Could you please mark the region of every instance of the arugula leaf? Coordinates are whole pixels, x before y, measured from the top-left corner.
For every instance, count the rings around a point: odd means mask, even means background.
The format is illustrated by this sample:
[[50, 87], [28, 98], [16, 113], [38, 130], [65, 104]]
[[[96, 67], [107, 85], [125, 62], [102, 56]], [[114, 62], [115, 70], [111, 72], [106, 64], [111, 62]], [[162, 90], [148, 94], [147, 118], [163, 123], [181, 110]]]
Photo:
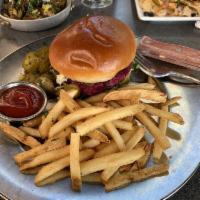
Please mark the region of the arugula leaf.
[[132, 66], [133, 70], [138, 70], [139, 68], [139, 64], [135, 61], [134, 61]]

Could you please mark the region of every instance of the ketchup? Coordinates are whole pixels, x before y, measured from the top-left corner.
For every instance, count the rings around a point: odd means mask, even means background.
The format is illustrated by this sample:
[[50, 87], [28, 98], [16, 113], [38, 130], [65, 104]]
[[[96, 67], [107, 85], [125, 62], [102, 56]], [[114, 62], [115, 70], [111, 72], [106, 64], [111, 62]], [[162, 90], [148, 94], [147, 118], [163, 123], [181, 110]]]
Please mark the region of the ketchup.
[[27, 117], [32, 115], [38, 112], [41, 108], [44, 102], [44, 98], [40, 91], [32, 87], [24, 85], [19, 85], [5, 90], [1, 93], [0, 94], [0, 113], [8, 117], [19, 118]]

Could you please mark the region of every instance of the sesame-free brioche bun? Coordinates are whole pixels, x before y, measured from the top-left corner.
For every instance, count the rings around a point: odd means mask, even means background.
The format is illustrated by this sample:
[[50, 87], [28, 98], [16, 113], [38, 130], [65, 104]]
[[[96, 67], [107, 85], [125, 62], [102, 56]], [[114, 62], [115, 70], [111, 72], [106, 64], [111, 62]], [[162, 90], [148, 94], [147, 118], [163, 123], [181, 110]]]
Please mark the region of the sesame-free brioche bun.
[[56, 36], [50, 46], [49, 53], [50, 63], [55, 70], [66, 77], [72, 80], [87, 83], [92, 83], [103, 82], [111, 79], [120, 71], [129, 66], [135, 57], [136, 49], [136, 43], [135, 36], [130, 27], [121, 21], [112, 17], [106, 16], [89, 16], [81, 19], [75, 22]]

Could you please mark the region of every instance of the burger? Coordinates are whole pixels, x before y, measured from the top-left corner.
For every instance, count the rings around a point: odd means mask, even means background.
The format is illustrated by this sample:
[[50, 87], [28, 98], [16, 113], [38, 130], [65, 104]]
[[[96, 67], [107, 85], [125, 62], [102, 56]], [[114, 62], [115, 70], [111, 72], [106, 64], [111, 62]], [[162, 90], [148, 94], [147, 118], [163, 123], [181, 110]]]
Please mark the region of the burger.
[[121, 21], [112, 17], [106, 16], [89, 16], [81, 19], [75, 22], [56, 36], [49, 48], [49, 57], [51, 65], [57, 73], [57, 83], [60, 84], [64, 83], [71, 84], [78, 86], [82, 95], [89, 96], [100, 93], [108, 89], [110, 89], [120, 84], [129, 78], [131, 70], [131, 65], [136, 53], [136, 43], [135, 36], [130, 27]]

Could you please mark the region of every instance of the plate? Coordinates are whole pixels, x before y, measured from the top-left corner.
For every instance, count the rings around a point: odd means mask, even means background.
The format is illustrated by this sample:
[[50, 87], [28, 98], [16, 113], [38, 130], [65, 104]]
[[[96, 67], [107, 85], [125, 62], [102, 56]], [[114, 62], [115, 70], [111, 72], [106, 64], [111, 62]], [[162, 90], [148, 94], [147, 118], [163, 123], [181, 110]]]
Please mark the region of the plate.
[[137, 13], [138, 16], [140, 20], [145, 21], [156, 21], [154, 22], [158, 21], [156, 22], [163, 21], [175, 21], [173, 22], [182, 21], [196, 21], [200, 20], [200, 17], [178, 17], [174, 16], [168, 17], [170, 16], [164, 17], [160, 17], [156, 16], [152, 17], [146, 16], [143, 14], [143, 11], [141, 7], [140, 8], [139, 0], [135, 0], [136, 7]]
[[[170, 158], [170, 168], [168, 176], [154, 178], [149, 180], [131, 185], [125, 188], [108, 193], [104, 192], [104, 187], [97, 185], [92, 185], [84, 184], [81, 193], [72, 192], [70, 185], [70, 180], [64, 180], [53, 185], [41, 188], [34, 186], [34, 176], [27, 176], [20, 174], [17, 167], [12, 159], [15, 154], [21, 151], [19, 146], [8, 141], [0, 135], [0, 186], [0, 192], [9, 199], [16, 200], [36, 200], [40, 199], [45, 200], [63, 200], [67, 199], [74, 200], [83, 200], [87, 199], [98, 200], [119, 200], [123, 199], [127, 200], [131, 200], [135, 199], [140, 200], [156, 200], [165, 199], [179, 189], [189, 178], [198, 167], [200, 159], [200, 139], [199, 135], [200, 121], [200, 111], [199, 107], [200, 103], [200, 88], [188, 88], [168, 83], [163, 83], [170, 96], [182, 96], [183, 98], [180, 102], [181, 106], [173, 109], [174, 112], [177, 112], [182, 114], [186, 122], [184, 126], [175, 125], [171, 123], [170, 127], [181, 133], [182, 137], [182, 141], [171, 141], [173, 147], [166, 152]], [[0, 84], [1, 84], [17, 80], [19, 74], [22, 70], [21, 66], [22, 60], [27, 52], [38, 49], [39, 48], [50, 43], [53, 37], [49, 37], [37, 41], [26, 46], [9, 55], [0, 62]]]

